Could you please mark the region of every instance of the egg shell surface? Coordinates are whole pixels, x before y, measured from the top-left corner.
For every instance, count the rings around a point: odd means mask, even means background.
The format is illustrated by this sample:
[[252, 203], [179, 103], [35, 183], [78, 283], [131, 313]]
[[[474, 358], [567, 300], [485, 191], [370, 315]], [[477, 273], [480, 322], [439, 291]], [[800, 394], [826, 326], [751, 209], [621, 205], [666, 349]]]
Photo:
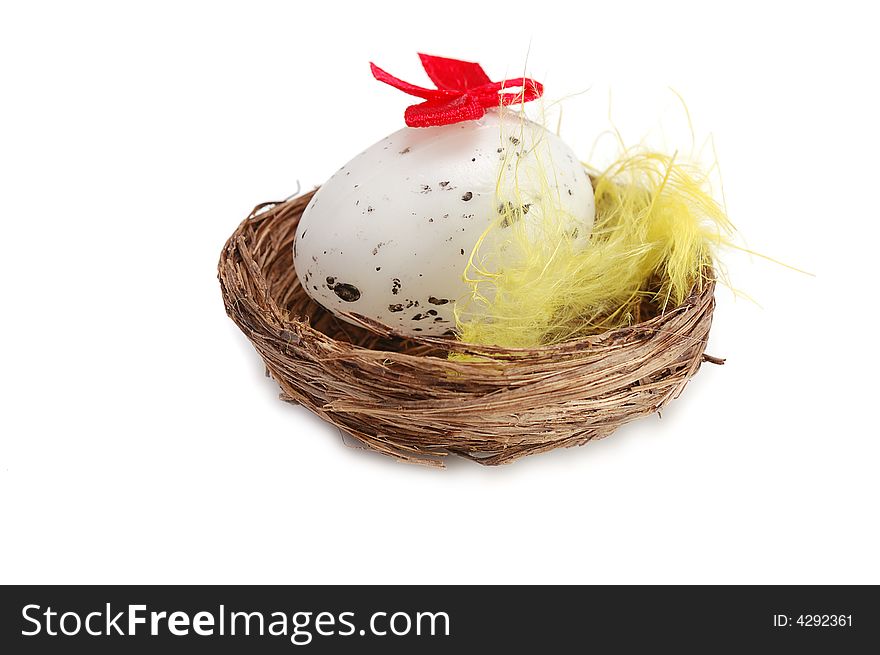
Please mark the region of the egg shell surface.
[[537, 222], [539, 207], [551, 206], [575, 226], [586, 242], [594, 219], [594, 199], [589, 177], [570, 148], [558, 136], [510, 111], [490, 110], [482, 119], [435, 127], [401, 129], [370, 147], [341, 168], [314, 194], [298, 225], [294, 243], [294, 263], [299, 280], [308, 294], [321, 305], [345, 319], [344, 313], [358, 313], [409, 334], [434, 335], [452, 334], [455, 302], [470, 291], [462, 278], [474, 247], [505, 206], [517, 208], [518, 215]]

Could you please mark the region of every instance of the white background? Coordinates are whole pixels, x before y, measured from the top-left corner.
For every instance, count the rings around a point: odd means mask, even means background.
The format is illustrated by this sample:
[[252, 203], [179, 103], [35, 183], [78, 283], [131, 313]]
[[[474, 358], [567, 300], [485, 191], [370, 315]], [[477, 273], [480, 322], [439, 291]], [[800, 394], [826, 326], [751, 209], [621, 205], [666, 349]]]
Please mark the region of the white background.
[[[703, 2], [444, 2], [432, 3], [56, 3], [5, 4], [0, 15], [0, 193], [2, 197], [2, 414], [0, 418], [0, 582], [220, 583], [391, 582], [822, 582], [879, 582], [876, 316], [878, 107], [876, 22], [853, 3], [737, 3], [724, 10]], [[756, 259], [729, 254], [730, 277], [761, 306], [722, 290], [708, 353], [729, 358], [724, 367], [705, 365], [681, 398], [657, 416], [630, 425], [604, 441], [491, 469], [456, 460], [444, 471], [405, 465], [344, 445], [338, 432], [300, 408], [282, 404], [249, 343], [224, 314], [215, 268], [223, 242], [256, 203], [313, 187], [366, 146], [400, 127], [408, 97], [371, 79], [368, 60], [414, 83], [426, 82], [415, 56], [420, 51], [480, 61], [493, 79], [528, 72], [546, 84], [548, 101], [565, 97], [562, 135], [584, 158], [611, 117], [631, 142], [682, 115], [672, 87], [686, 99], [700, 139], [714, 134], [730, 215], [752, 248], [815, 274], [815, 278]]]

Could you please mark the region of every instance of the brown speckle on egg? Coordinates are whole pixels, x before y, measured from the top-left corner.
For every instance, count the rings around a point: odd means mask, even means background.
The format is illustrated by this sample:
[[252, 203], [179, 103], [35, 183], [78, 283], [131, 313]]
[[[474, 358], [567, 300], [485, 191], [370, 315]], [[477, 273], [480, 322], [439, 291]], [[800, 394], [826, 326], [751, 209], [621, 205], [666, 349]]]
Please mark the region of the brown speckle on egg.
[[327, 286], [331, 287], [335, 285], [336, 281], [335, 277], [331, 276], [326, 277], [326, 282]]
[[344, 283], [334, 285], [333, 290], [340, 299], [346, 302], [355, 302], [362, 296], [358, 288], [350, 284]]
[[405, 148], [398, 153], [402, 155], [408, 154], [411, 150], [410, 147], [407, 147]]
[[431, 192], [432, 188], [428, 185], [421, 185], [421, 191], [419, 191], [423, 194], [427, 194]]
[[471, 191], [467, 191], [462, 195], [461, 199], [464, 201], [469, 201], [473, 198], [473, 194]]
[[428, 301], [430, 304], [439, 305], [443, 305], [448, 303], [450, 299], [444, 298], [438, 298], [433, 296], [429, 296]]
[[506, 205], [502, 202], [498, 207], [498, 213], [502, 214], [501, 227], [506, 228], [520, 220], [525, 214], [527, 214], [531, 206], [531, 203], [524, 204], [520, 206], [516, 206], [511, 202], [507, 202]]
[[398, 294], [401, 287], [401, 283], [400, 279], [396, 278], [392, 278], [392, 286], [391, 291], [393, 295], [397, 295]]
[[390, 304], [388, 307], [389, 311], [394, 312], [394, 313], [403, 311], [404, 308], [402, 304]]

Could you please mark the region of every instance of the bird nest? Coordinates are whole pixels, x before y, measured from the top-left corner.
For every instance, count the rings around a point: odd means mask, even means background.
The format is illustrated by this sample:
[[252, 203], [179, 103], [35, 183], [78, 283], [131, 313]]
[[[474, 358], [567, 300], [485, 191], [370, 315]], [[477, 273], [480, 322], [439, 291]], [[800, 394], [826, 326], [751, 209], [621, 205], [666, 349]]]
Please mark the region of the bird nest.
[[533, 350], [470, 345], [451, 338], [403, 336], [387, 326], [353, 314], [357, 326], [345, 323], [313, 301], [302, 289], [293, 265], [292, 248], [297, 225], [312, 193], [286, 201], [259, 205], [229, 238], [219, 261], [219, 278], [227, 313], [245, 334], [265, 362], [267, 373], [281, 386], [281, 400], [300, 404], [372, 449], [401, 460], [442, 466], [443, 457], [452, 453], [489, 466], [506, 463], [523, 456], [578, 445], [607, 436], [624, 423], [657, 412], [679, 394], [704, 361], [723, 362], [704, 354], [714, 309], [714, 283], [709, 275], [680, 306], [624, 328]]

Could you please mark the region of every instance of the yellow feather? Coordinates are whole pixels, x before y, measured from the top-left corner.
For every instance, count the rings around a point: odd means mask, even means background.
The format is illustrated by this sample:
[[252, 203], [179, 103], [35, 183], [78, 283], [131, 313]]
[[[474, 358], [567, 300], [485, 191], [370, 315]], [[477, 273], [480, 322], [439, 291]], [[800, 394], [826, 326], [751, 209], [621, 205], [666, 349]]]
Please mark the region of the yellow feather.
[[551, 191], [552, 164], [542, 162], [546, 188], [541, 205], [529, 211], [528, 221], [505, 212], [488, 229], [472, 251], [464, 278], [471, 292], [456, 305], [457, 330], [463, 342], [511, 347], [533, 347], [552, 344], [626, 325], [681, 304], [695, 284], [700, 284], [710, 267], [717, 264], [714, 255], [719, 246], [730, 245], [734, 230], [723, 209], [710, 194], [706, 175], [699, 167], [656, 152], [628, 151], [608, 168], [593, 175], [596, 220], [588, 242], [572, 230], [572, 218], [561, 213]]

